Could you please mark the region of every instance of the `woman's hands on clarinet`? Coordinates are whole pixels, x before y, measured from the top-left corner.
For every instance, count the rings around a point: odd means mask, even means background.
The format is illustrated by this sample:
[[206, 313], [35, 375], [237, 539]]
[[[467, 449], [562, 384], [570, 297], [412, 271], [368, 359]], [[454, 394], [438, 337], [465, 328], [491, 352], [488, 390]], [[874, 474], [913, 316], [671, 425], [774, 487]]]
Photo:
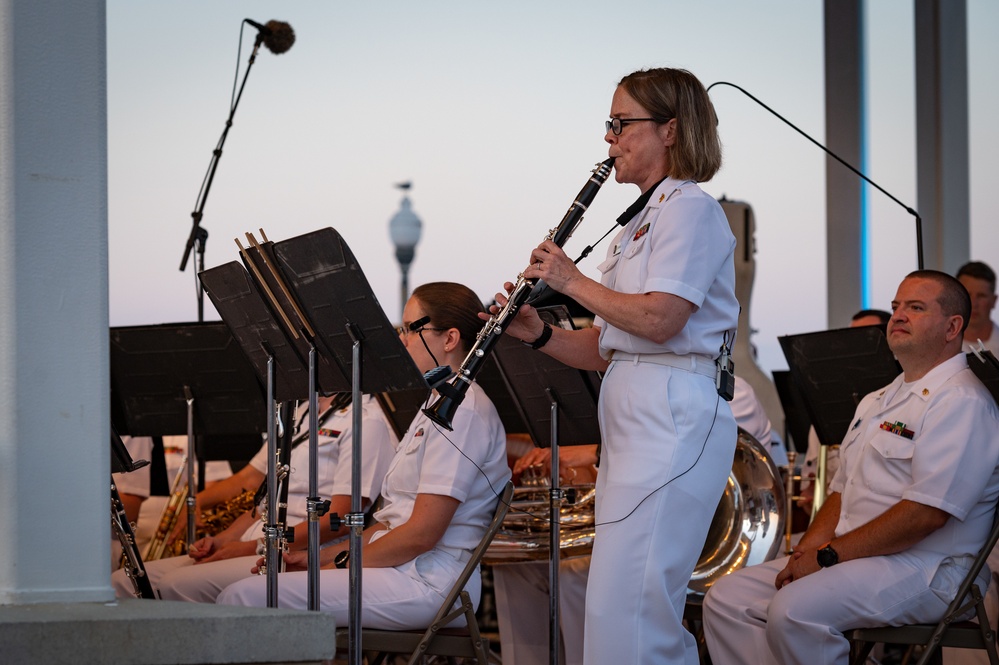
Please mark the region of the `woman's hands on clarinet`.
[[555, 243], [549, 240], [544, 240], [536, 249], [532, 251], [530, 264], [523, 274], [527, 279], [542, 279], [552, 288], [562, 294], [572, 296], [567, 291], [571, 283], [584, 277], [575, 264]]
[[[532, 342], [541, 335], [544, 325], [535, 309], [529, 305], [523, 304], [513, 319], [507, 322], [503, 329], [504, 333], [522, 341]], [[489, 313], [479, 313], [479, 318], [487, 322], [492, 315], [498, 314], [508, 301], [507, 295], [512, 292], [515, 286], [512, 282], [505, 282], [504, 287], [506, 294], [498, 293], [494, 297], [498, 304], [489, 307]]]
[[[575, 279], [582, 276], [572, 260], [552, 241], [546, 239], [532, 252], [530, 265], [523, 271], [522, 276], [528, 279], [543, 279], [551, 288], [563, 294], [566, 286]], [[531, 342], [539, 338], [543, 330], [543, 323], [534, 308], [524, 303], [513, 320], [506, 323], [504, 332], [522, 341]], [[478, 316], [485, 321], [489, 319], [490, 315], [495, 315], [505, 306], [508, 300], [507, 296], [514, 290], [515, 284], [507, 282], [503, 285], [507, 294], [496, 293], [495, 300], [499, 304], [489, 307], [489, 314], [482, 313]]]

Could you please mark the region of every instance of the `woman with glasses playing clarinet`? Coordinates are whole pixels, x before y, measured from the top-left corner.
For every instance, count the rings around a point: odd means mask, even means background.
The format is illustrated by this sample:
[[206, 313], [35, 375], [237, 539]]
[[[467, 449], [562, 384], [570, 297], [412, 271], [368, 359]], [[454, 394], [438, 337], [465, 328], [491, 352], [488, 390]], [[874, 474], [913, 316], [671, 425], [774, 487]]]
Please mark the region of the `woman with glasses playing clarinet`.
[[[473, 386], [454, 417], [453, 432], [444, 431], [420, 412], [410, 426], [390, 464], [382, 486], [383, 507], [374, 514], [375, 523], [364, 531], [362, 542], [362, 622], [365, 627], [393, 630], [424, 628], [431, 623], [444, 598], [485, 533], [495, 511], [496, 503], [511, 474], [506, 458], [505, 432], [495, 407], [478, 386]], [[400, 336], [418, 368], [424, 373], [440, 365], [459, 366], [481, 327], [477, 315], [483, 309], [475, 293], [460, 284], [437, 282], [418, 287], [405, 305]], [[321, 552], [320, 610], [334, 614], [338, 626], [347, 626], [349, 614], [348, 542]], [[278, 607], [306, 610], [308, 604], [307, 555], [297, 552], [284, 555], [289, 571], [279, 576]], [[218, 598], [220, 604], [266, 606], [266, 578], [245, 579], [226, 588]], [[479, 578], [475, 574], [466, 588], [477, 605], [480, 593]]]
[[687, 583], [698, 558], [731, 467], [738, 430], [725, 397], [728, 375], [723, 376], [721, 392], [716, 387], [717, 366], [729, 367], [726, 351], [733, 342], [739, 309], [734, 290], [734, 237], [720, 205], [697, 185], [712, 178], [722, 163], [714, 109], [702, 84], [689, 71], [651, 68], [624, 76], [613, 95], [605, 135], [617, 182], [637, 185], [641, 196], [616, 220], [624, 227], [609, 246], [599, 282], [584, 276], [558, 246], [546, 240], [532, 252], [525, 278], [540, 279], [596, 314], [594, 328], [575, 331], [553, 329], [543, 323], [531, 307], [523, 307], [506, 332], [574, 367], [605, 371], [599, 403], [602, 443], [595, 515], [597, 527], [586, 599], [584, 658], [585, 664], [698, 663], [694, 638], [681, 626]]

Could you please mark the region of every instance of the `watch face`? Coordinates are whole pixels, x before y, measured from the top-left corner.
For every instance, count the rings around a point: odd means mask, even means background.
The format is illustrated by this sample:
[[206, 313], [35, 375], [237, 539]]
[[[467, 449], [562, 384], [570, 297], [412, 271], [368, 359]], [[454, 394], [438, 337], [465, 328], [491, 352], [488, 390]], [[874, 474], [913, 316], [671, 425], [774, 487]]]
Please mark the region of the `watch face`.
[[817, 551], [817, 562], [822, 567], [829, 567], [838, 563], [838, 554], [832, 548], [828, 546]]

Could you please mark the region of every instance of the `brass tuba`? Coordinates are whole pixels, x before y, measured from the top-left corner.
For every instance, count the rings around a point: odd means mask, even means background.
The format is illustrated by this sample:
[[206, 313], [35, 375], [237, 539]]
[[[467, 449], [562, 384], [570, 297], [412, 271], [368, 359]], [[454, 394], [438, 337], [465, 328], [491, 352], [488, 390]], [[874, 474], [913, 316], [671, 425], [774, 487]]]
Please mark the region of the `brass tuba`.
[[[695, 600], [701, 599], [715, 580], [730, 572], [775, 558], [781, 548], [785, 515], [785, 491], [779, 471], [767, 452], [755, 438], [740, 428], [731, 472], [715, 513], [703, 548], [688, 586], [688, 597]], [[520, 487], [515, 490], [511, 509], [483, 558], [486, 563], [495, 564], [524, 561], [547, 560], [549, 556], [548, 488]], [[575, 486], [576, 501], [564, 503], [560, 511], [560, 554], [563, 558], [589, 554], [595, 537], [594, 490], [592, 485]]]
[[778, 469], [769, 454], [755, 438], [740, 428], [732, 468], [722, 497], [717, 508], [702, 551], [688, 586], [688, 598], [702, 598], [716, 579], [741, 568], [771, 560], [781, 551], [783, 528], [786, 513], [784, 484]]

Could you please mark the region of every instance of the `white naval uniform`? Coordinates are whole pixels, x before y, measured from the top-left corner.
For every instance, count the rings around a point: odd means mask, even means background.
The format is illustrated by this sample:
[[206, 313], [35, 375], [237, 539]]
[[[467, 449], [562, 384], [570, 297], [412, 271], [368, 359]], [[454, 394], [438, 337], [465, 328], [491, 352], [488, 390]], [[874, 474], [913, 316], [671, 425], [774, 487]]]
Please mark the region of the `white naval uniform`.
[[[627, 333], [598, 318], [600, 354], [611, 361], [603, 379], [599, 404], [602, 448], [595, 513], [597, 528], [586, 598], [584, 662], [590, 664], [698, 663], [695, 640], [681, 625], [688, 582], [703, 545], [732, 464], [737, 431], [730, 407], [715, 391], [714, 362], [727, 332], [731, 344], [740, 309], [734, 292], [733, 254], [736, 242], [720, 205], [692, 182], [666, 179], [656, 187], [647, 205], [621, 230], [600, 267], [603, 285], [622, 293], [666, 292], [683, 298], [697, 306], [684, 328], [662, 345]], [[693, 371], [656, 363], [665, 352], [682, 358]], [[622, 359], [620, 353], [651, 355]]]
[[[492, 569], [496, 598], [497, 619], [499, 628], [504, 665], [545, 665], [550, 662], [549, 623], [548, 618], [549, 562], [520, 562], [494, 565]], [[559, 576], [559, 598], [563, 662], [567, 665], [581, 665], [583, 661], [583, 636], [586, 586], [590, 564], [590, 555], [561, 560]], [[748, 433], [769, 451], [773, 435], [771, 424], [762, 405], [748, 383], [736, 376], [735, 395], [731, 403], [737, 425]]]
[[[154, 589], [158, 589], [163, 599], [213, 603], [221, 590], [235, 581], [251, 576], [250, 570], [259, 557], [253, 555], [197, 564], [189, 556], [177, 556], [146, 563], [145, 568]], [[349, 407], [328, 415], [319, 422], [317, 475], [319, 497], [327, 497], [337, 493], [349, 493], [352, 455], [353, 410]], [[383, 478], [395, 451], [396, 439], [380, 407], [372, 397], [364, 396], [363, 401], [363, 417], [362, 496], [373, 499], [379, 495]], [[307, 499], [309, 495], [309, 444], [307, 439], [291, 450], [286, 524], [293, 526], [308, 520]], [[263, 522], [257, 518], [239, 539], [245, 543], [263, 537]], [[126, 597], [130, 582], [118, 572], [111, 578], [118, 597]], [[267, 445], [249, 462], [257, 471], [266, 474]], [[303, 434], [308, 431], [306, 419]]]
[[[867, 523], [904, 499], [942, 509], [952, 516], [945, 525], [902, 553], [848, 560], [798, 579], [778, 591], [773, 586], [777, 574], [787, 563], [785, 558], [744, 569], [717, 581], [708, 592], [704, 605], [705, 629], [712, 661], [718, 665], [743, 662], [795, 664], [847, 663], [850, 647], [842, 631], [857, 627], [933, 622], [942, 615], [991, 527], [999, 486], [999, 412], [990, 394], [968, 368], [964, 354], [957, 354], [911, 384], [904, 384], [901, 376], [886, 388], [864, 397], [840, 449], [841, 466], [829, 489], [841, 493], [841, 511], [835, 532], [838, 537]], [[899, 433], [884, 429], [898, 423]]]
[[[506, 461], [505, 433], [495, 408], [479, 387], [473, 383], [453, 419], [454, 432], [446, 432], [420, 413], [411, 425], [389, 467], [383, 487], [384, 506], [373, 517], [388, 528], [372, 535], [372, 543], [408, 521], [419, 493], [454, 497], [460, 503], [442, 538], [433, 549], [400, 566], [381, 568], [362, 568], [362, 622], [365, 627], [398, 630], [426, 627], [431, 622], [446, 594], [484, 534], [494, 512], [497, 500], [511, 474]], [[347, 626], [349, 614], [349, 569], [323, 569], [320, 574], [320, 609], [334, 615], [338, 626]], [[220, 604], [260, 606], [266, 605], [266, 579], [245, 579], [226, 588], [216, 601]], [[308, 597], [307, 572], [281, 573], [278, 586], [278, 607], [306, 610]], [[476, 605], [480, 595], [480, 579], [476, 573], [466, 588]]]

